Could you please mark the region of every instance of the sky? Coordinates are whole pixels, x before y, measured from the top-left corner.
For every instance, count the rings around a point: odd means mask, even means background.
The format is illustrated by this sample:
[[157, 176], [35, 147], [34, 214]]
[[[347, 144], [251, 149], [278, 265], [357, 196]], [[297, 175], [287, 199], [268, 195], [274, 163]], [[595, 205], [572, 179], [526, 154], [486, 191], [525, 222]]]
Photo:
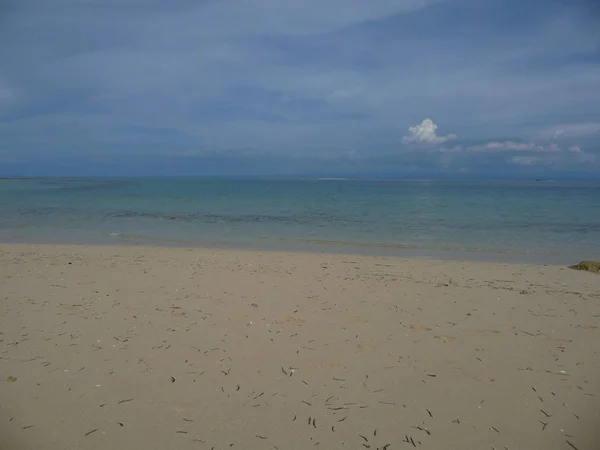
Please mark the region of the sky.
[[589, 0], [0, 0], [0, 176], [179, 175], [274, 175], [297, 174], [435, 176], [551, 176], [600, 177], [600, 2]]

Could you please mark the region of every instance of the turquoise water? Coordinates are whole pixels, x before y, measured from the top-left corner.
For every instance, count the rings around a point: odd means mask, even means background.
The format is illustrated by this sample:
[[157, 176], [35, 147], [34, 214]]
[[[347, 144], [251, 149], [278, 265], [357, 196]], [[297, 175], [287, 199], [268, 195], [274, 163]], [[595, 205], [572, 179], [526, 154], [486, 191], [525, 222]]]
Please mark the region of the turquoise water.
[[174, 179], [0, 179], [0, 242], [25, 242], [237, 247], [258, 249], [364, 253], [368, 254], [531, 262], [568, 262], [583, 259], [600, 259], [600, 182], [450, 181], [263, 180]]

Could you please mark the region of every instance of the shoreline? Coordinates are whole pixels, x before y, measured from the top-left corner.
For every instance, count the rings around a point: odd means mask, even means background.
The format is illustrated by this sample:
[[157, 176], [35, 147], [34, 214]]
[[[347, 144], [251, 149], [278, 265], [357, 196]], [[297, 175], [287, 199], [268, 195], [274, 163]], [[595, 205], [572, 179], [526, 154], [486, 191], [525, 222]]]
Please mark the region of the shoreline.
[[507, 250], [488, 251], [488, 250], [436, 248], [378, 243], [343, 242], [311, 240], [275, 239], [256, 239], [252, 241], [224, 242], [215, 242], [193, 241], [181, 239], [134, 236], [123, 234], [116, 234], [111, 236], [99, 235], [92, 239], [93, 233], [86, 233], [88, 240], [84, 242], [77, 238], [73, 239], [14, 239], [0, 240], [0, 245], [36, 245], [69, 246], [132, 247], [221, 250], [279, 253], [290, 253], [379, 257], [407, 259], [520, 264], [555, 265], [566, 266], [587, 258], [563, 254], [520, 253]]

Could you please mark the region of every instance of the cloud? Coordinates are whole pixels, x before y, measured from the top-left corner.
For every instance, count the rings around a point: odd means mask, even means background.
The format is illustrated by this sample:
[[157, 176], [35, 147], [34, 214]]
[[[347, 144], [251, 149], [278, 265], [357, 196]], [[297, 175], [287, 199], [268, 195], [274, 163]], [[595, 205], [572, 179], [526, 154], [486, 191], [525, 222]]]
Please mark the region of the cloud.
[[549, 128], [544, 128], [538, 133], [541, 138], [553, 138], [555, 139], [573, 137], [587, 137], [600, 134], [600, 122], [587, 122], [585, 123], [580, 123], [564, 124]]
[[513, 151], [527, 151], [532, 150], [536, 146], [532, 143], [519, 143], [512, 141], [507, 141], [501, 142], [495, 141], [491, 141], [486, 143], [478, 145], [471, 146], [467, 148], [467, 151], [472, 152], [490, 152]]
[[519, 165], [528, 165], [537, 164], [544, 161], [543, 158], [534, 156], [513, 156], [511, 159], [512, 163]]
[[[397, 157], [418, 158], [418, 167], [436, 167], [436, 147], [473, 172], [488, 165], [498, 170], [514, 170], [489, 162], [508, 161], [513, 151], [521, 155], [562, 153], [551, 147], [553, 141], [561, 148], [579, 146], [587, 155], [600, 152], [598, 126], [591, 118], [600, 117], [600, 59], [596, 48], [600, 31], [576, 2], [497, 0], [476, 3], [460, 0], [314, 0], [295, 4], [273, 0], [218, 1], [211, 0], [25, 0], [12, 2], [0, 13], [0, 60], [12, 61], [0, 67], [0, 134], [9, 154], [34, 161], [67, 158], [80, 162], [93, 153], [152, 159], [158, 168], [174, 154], [206, 153], [215, 147], [232, 160], [247, 147], [271, 155], [299, 158], [322, 156], [334, 159], [353, 147], [356, 158], [375, 159], [389, 153]], [[406, 134], [404, 141], [426, 149], [417, 156], [409, 144], [398, 148], [398, 141]], [[424, 117], [433, 117], [443, 130], [430, 120], [406, 129]], [[393, 170], [386, 164], [379, 164], [381, 171]], [[402, 168], [413, 163], [395, 160]]]
[[513, 166], [538, 166], [547, 170], [555, 171], [568, 169], [593, 171], [600, 169], [596, 164], [600, 159], [593, 151], [584, 151], [580, 145], [561, 146], [555, 142], [548, 141], [544, 142], [521, 142], [506, 140], [508, 141], [490, 141], [465, 147], [460, 145], [449, 147], [442, 146], [436, 149], [430, 149], [427, 153], [431, 155], [438, 165], [448, 168], [457, 168], [469, 164], [475, 167], [483, 165], [484, 161], [492, 166], [501, 167], [505, 164]]
[[561, 128], [561, 136], [579, 137], [583, 137], [593, 135], [600, 134], [600, 123], [581, 123], [579, 124], [573, 124], [566, 126], [563, 125]]
[[[375, 2], [365, 2], [361, 0], [306, 0], [302, 2], [282, 2], [278, 0], [249, 0], [242, 2], [205, 1], [199, 2], [202, 6], [189, 8], [190, 15], [182, 24], [198, 26], [193, 32], [197, 37], [213, 36], [229, 36], [233, 34], [272, 34], [279, 33], [301, 35], [328, 33], [350, 26], [387, 17], [393, 15], [411, 12], [445, 0], [379, 0]], [[173, 17], [172, 25], [181, 24], [181, 17]], [[185, 1], [182, 3], [193, 4], [193, 2]]]
[[[564, 150], [560, 148], [555, 144], [551, 144], [545, 147], [554, 149], [548, 152], [539, 152], [536, 154], [513, 156], [509, 159], [513, 164], [520, 165], [551, 165], [556, 167], [579, 166], [584, 164], [589, 165], [594, 163], [598, 160], [595, 154], [583, 151], [579, 146], [572, 146]], [[534, 148], [539, 148], [539, 145]]]
[[420, 124], [409, 128], [410, 135], [403, 138], [404, 142], [410, 143], [411, 142], [438, 143], [443, 143], [458, 137], [454, 134], [450, 134], [443, 136], [438, 136], [436, 132], [439, 126], [430, 119], [428, 118], [423, 120]]
[[471, 146], [466, 149], [467, 152], [487, 152], [489, 153], [498, 152], [558, 152], [562, 150], [556, 143], [538, 144], [531, 142], [527, 143], [510, 141], [505, 141], [501, 142], [495, 141], [491, 141], [483, 144]]
[[598, 159], [598, 155], [587, 152], [583, 152], [579, 147], [572, 147], [568, 150], [570, 150], [574, 156], [576, 162], [580, 164], [586, 164], [595, 163]]

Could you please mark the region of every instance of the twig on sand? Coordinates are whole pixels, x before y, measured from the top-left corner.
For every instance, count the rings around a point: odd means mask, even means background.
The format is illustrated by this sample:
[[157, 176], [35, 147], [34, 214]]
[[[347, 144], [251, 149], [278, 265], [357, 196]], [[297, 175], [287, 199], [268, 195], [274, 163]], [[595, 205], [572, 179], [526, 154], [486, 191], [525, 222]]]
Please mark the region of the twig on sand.
[[416, 447], [416, 445], [412, 437], [410, 437], [407, 435], [405, 435], [404, 443], [405, 442], [413, 445], [413, 447]]

